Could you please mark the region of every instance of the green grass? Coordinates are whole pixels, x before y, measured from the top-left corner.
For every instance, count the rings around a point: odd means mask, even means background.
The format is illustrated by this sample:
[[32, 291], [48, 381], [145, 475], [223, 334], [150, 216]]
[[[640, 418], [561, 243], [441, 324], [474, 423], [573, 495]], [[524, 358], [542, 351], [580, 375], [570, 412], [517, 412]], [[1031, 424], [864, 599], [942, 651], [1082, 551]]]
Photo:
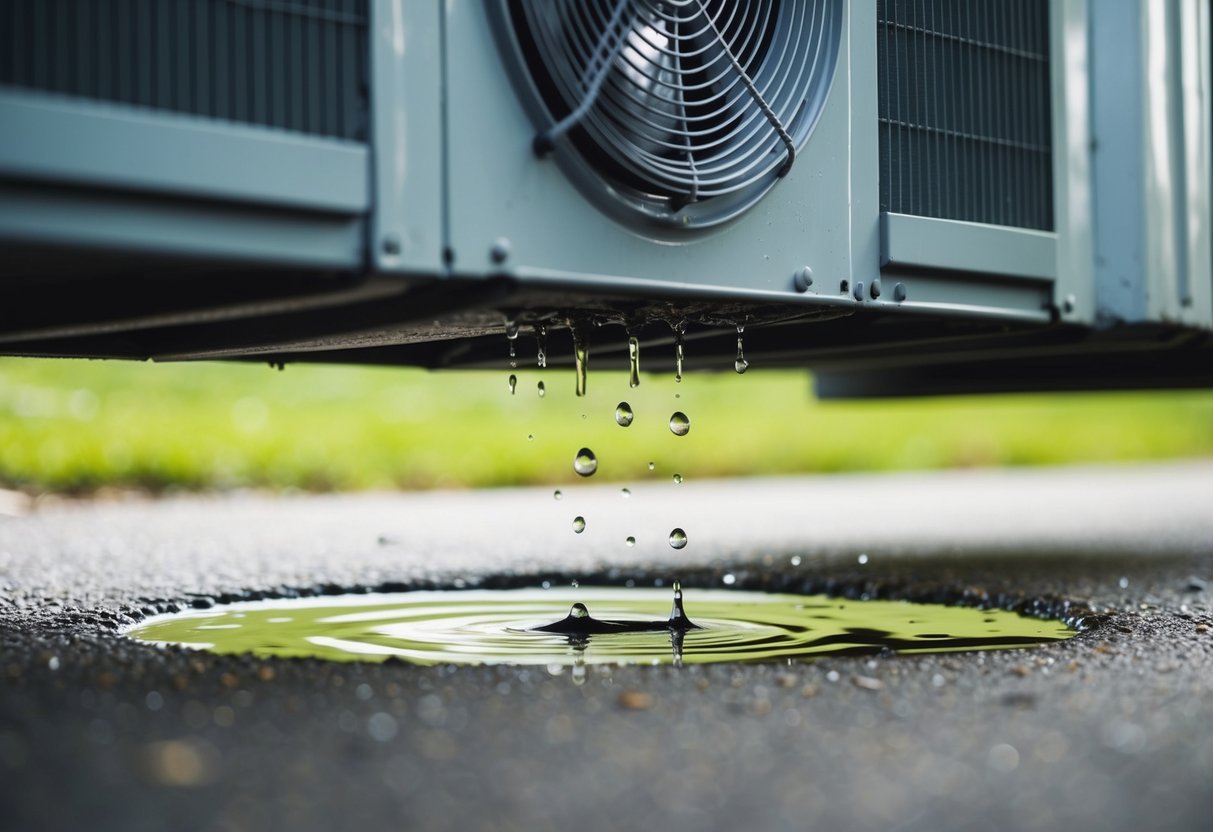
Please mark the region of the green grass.
[[[236, 487], [326, 489], [469, 487], [562, 482], [576, 479], [570, 463], [579, 446], [590, 446], [600, 458], [597, 480], [633, 481], [682, 473], [689, 477], [1048, 464], [1213, 455], [1213, 392], [1012, 396], [857, 402], [817, 402], [811, 396], [808, 376], [797, 372], [691, 375], [676, 385], [670, 374], [648, 375], [634, 391], [621, 373], [590, 373], [588, 397], [574, 398], [570, 372], [520, 370], [517, 395], [507, 392], [507, 371], [435, 374], [409, 369], [291, 366], [280, 374], [262, 365], [169, 364], [4, 359], [0, 361], [0, 486], [83, 493], [103, 487], [211, 489]], [[676, 408], [691, 416], [690, 435], [675, 438], [665, 425]], [[633, 426], [622, 430], [612, 418], [620, 400], [629, 400], [637, 415]], [[541, 376], [549, 392], [542, 400], [535, 392]]]

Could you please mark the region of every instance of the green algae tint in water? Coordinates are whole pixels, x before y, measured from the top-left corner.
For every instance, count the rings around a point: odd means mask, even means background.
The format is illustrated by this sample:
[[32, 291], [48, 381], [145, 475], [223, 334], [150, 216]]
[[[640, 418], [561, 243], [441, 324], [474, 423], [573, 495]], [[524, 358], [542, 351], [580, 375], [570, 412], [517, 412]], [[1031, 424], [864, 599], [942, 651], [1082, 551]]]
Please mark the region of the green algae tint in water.
[[576, 637], [534, 630], [566, 617], [574, 603], [584, 604], [595, 619], [613, 621], [667, 621], [671, 611], [670, 590], [583, 588], [566, 590], [482, 590], [365, 595], [236, 604], [154, 618], [127, 631], [129, 636], [146, 641], [207, 649], [218, 653], [372, 661], [394, 656], [419, 664], [503, 664], [536, 665], [598, 663], [687, 664], [732, 661], [752, 662], [808, 658], [827, 654], [870, 653], [886, 649], [909, 653], [1022, 647], [1069, 638], [1075, 632], [1060, 622], [1025, 617], [1011, 612], [888, 601], [852, 601], [828, 597], [688, 589], [685, 612], [699, 629], [598, 634]]

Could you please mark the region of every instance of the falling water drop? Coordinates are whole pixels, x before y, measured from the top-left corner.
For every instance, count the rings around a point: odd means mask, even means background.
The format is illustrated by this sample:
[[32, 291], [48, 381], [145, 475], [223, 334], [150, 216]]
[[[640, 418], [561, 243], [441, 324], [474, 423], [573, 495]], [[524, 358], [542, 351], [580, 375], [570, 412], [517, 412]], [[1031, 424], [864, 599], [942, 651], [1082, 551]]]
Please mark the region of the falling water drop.
[[597, 471], [598, 463], [596, 457], [590, 449], [586, 448], [581, 448], [576, 454], [573, 465], [575, 472], [582, 476], [587, 477], [592, 475]]
[[738, 335], [737, 340], [737, 353], [735, 361], [735, 371], [739, 374], [743, 374], [748, 368], [749, 364], [744, 356], [742, 335], [744, 331], [744, 325], [737, 325], [737, 331]]
[[534, 439], [534, 435], [532, 434], [528, 434], [527, 439], [529, 441], [533, 441]]
[[675, 473], [673, 476], [673, 482], [676, 484], [680, 484], [683, 482], [683, 478], [681, 474]]
[[541, 369], [547, 368], [547, 330], [545, 325], [536, 325], [535, 332], [537, 344], [537, 366]]
[[562, 492], [559, 490], [555, 490], [553, 494], [553, 499], [558, 500], [562, 499]]
[[637, 388], [640, 382], [639, 375], [639, 346], [638, 339], [631, 335], [628, 340], [629, 360], [629, 386], [632, 388]]
[[627, 427], [631, 425], [634, 418], [634, 414], [630, 406], [627, 402], [620, 402], [617, 406], [615, 413], [615, 420], [620, 427]]
[[575, 517], [572, 523], [572, 527], [575, 533], [579, 534], [583, 532], [586, 526], [586, 520], [580, 515]]
[[510, 369], [517, 368], [516, 351], [515, 342], [518, 336], [519, 331], [519, 327], [516, 322], [507, 320], [506, 325], [506, 335], [509, 343], [508, 347], [509, 363]]
[[539, 381], [537, 387], [538, 397], [543, 398], [546, 394], [545, 385], [543, 381]]
[[677, 436], [684, 436], [688, 434], [690, 429], [690, 422], [688, 417], [680, 411], [676, 411], [670, 418], [669, 423], [669, 427], [672, 433]]
[[571, 587], [575, 589], [579, 588], [580, 585], [578, 580], [574, 579], [570, 582]]
[[675, 379], [676, 383], [680, 383], [682, 379], [683, 365], [684, 359], [683, 326], [681, 323], [675, 327]]
[[515, 393], [517, 382], [517, 378], [515, 374], [510, 374], [508, 381], [508, 385], [511, 395], [514, 395]]
[[574, 618], [588, 618], [589, 616], [588, 610], [584, 603], [577, 602], [572, 605], [569, 613], [569, 617]]
[[676, 528], [671, 531], [669, 538], [669, 545], [676, 550], [684, 548], [687, 544], [687, 537], [685, 532], [680, 528]]
[[625, 544], [629, 547], [634, 547], [636, 541], [634, 536], [628, 536], [625, 540]]
[[576, 385], [575, 390], [576, 396], [581, 397], [586, 394], [588, 363], [588, 347], [585, 329], [582, 325], [574, 324], [572, 328], [574, 347]]
[[647, 466], [649, 471], [651, 471], [655, 470], [655, 462], [650, 461]]
[[621, 496], [624, 498], [629, 498], [631, 495], [631, 490], [625, 487], [621, 489]]

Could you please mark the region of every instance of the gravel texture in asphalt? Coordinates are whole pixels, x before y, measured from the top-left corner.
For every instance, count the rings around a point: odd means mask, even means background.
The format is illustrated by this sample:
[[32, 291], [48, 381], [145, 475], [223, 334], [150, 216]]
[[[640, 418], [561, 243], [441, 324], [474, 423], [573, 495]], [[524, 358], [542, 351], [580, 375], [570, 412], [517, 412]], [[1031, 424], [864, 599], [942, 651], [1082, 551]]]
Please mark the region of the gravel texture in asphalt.
[[[569, 488], [558, 502], [549, 490], [278, 498], [255, 495], [84, 503], [0, 501], [0, 568], [0, 826], [6, 829], [570, 829], [1060, 829], [1210, 828], [1213, 799], [1213, 462], [1134, 466], [635, 485], [625, 501], [616, 485]], [[223, 657], [132, 642], [119, 629], [154, 612], [253, 597], [427, 587], [683, 579], [690, 608], [695, 586], [724, 587], [728, 586], [982, 604], [1066, 615], [1086, 628], [1069, 641], [1027, 650], [824, 659], [804, 664], [589, 668], [584, 685], [538, 667], [440, 667]], [[673, 525], [685, 528], [691, 544], [677, 552], [665, 542]], [[585, 515], [586, 533], [574, 536], [568, 523]]]

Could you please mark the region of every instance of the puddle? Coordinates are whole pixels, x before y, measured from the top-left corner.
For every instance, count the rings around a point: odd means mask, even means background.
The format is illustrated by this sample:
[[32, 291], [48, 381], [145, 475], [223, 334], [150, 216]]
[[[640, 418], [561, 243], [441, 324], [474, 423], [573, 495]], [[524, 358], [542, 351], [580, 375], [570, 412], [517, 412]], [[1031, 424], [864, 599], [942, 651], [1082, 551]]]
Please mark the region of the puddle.
[[[1077, 632], [1059, 621], [1027, 617], [1012, 612], [894, 601], [856, 601], [832, 597], [687, 588], [685, 613], [676, 605], [671, 619], [671, 590], [584, 587], [563, 589], [423, 591], [236, 603], [152, 618], [125, 631], [132, 638], [232, 654], [373, 661], [394, 657], [417, 664], [579, 665], [584, 664], [684, 664], [797, 660], [832, 654], [915, 653], [1025, 647], [1069, 638]], [[594, 626], [572, 633], [556, 625], [571, 618], [584, 618], [574, 604], [583, 606]], [[677, 618], [684, 626], [668, 625]]]

